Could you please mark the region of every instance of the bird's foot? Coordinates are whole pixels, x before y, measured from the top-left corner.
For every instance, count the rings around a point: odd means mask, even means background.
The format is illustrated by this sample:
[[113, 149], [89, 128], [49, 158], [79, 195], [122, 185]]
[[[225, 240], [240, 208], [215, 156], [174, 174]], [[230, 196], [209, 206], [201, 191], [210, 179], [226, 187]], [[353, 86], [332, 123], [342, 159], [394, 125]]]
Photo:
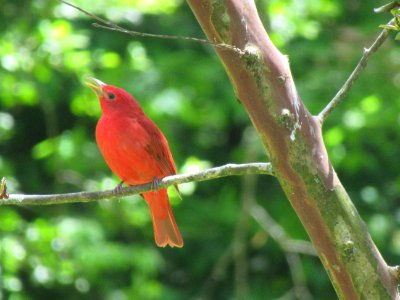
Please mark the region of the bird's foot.
[[122, 188], [123, 188], [124, 181], [122, 181], [114, 188], [113, 192], [116, 194], [118, 194], [122, 192]]
[[159, 179], [157, 177], [153, 177], [151, 185], [151, 190], [153, 191], [157, 191], [159, 188]]

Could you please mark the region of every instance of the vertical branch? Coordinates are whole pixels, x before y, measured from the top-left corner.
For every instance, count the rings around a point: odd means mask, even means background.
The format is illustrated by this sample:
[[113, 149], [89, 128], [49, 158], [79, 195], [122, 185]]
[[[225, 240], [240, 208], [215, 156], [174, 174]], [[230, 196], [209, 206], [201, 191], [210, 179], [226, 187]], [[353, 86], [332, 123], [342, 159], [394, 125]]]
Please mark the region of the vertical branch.
[[219, 282], [226, 278], [227, 269], [230, 265], [232, 261], [233, 256], [232, 245], [229, 245], [222, 254], [217, 260], [212, 269], [211, 273], [201, 288], [198, 299], [204, 300], [213, 299], [212, 295], [216, 287]]
[[[242, 178], [242, 190], [241, 201], [242, 207], [240, 211], [236, 227], [233, 245], [233, 256], [235, 268], [234, 276], [235, 282], [235, 299], [246, 299], [248, 292], [248, 269], [247, 246], [248, 242], [247, 239], [250, 216], [250, 209], [255, 201], [255, 194], [257, 179], [257, 177], [253, 175], [249, 175]], [[257, 141], [257, 137], [255, 134], [253, 129], [249, 127], [244, 131], [241, 143], [245, 153], [244, 156], [245, 161], [254, 161], [257, 157], [256, 148], [254, 145]]]
[[289, 268], [294, 285], [294, 292], [296, 296], [297, 299], [302, 300], [311, 300], [312, 298], [311, 294], [306, 285], [306, 281], [299, 254], [295, 253], [286, 252], [285, 256], [289, 266]]

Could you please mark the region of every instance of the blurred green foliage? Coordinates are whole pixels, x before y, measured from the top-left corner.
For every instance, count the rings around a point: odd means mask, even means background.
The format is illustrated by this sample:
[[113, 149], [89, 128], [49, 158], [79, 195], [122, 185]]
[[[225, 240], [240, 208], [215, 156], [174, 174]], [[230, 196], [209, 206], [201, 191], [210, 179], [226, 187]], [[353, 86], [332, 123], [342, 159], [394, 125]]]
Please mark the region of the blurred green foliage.
[[[93, 20], [60, 2], [41, 0], [6, 0], [1, 3], [0, 77], [0, 176], [6, 176], [10, 193], [55, 193], [113, 188], [118, 182], [105, 165], [94, 141], [94, 129], [101, 112], [96, 97], [83, 83], [85, 76], [92, 75], [110, 84], [120, 86], [135, 95], [148, 115], [158, 124], [167, 137], [180, 172], [202, 169], [231, 162], [265, 161], [266, 157], [259, 142], [250, 143], [244, 138], [252, 132], [250, 121], [235, 96], [224, 70], [210, 46], [181, 41], [137, 38], [92, 27]], [[154, 245], [151, 222], [147, 207], [140, 197], [95, 203], [41, 207], [0, 207], [1, 299], [191, 299], [195, 298], [230, 299], [235, 298], [234, 259], [229, 255], [244, 197], [245, 181], [241, 178], [226, 179], [182, 185], [183, 202], [170, 190], [175, 215], [185, 241], [184, 249], [159, 249]], [[400, 167], [398, 163], [400, 132], [399, 64], [400, 47], [390, 39], [373, 59], [342, 105], [330, 117], [325, 127], [324, 136], [330, 157], [342, 181], [367, 224], [382, 254], [390, 264], [398, 263], [400, 254]], [[289, 58], [300, 94], [313, 114], [318, 113], [339, 88], [360, 57], [363, 47], [369, 45], [390, 16], [373, 14], [373, 4], [359, 0], [345, 1], [312, 0], [302, 1], [258, 0], [257, 4], [264, 23], [271, 31], [271, 38]], [[179, 0], [137, 1], [100, 1], [76, 0], [74, 4], [136, 31], [151, 33], [204, 37], [187, 4]], [[283, 250], [250, 218], [246, 231], [248, 274], [248, 299], [293, 299], [290, 272]], [[292, 239], [308, 239], [292, 209], [273, 178], [260, 176], [252, 192], [258, 201], [283, 228]], [[314, 299], [335, 299], [335, 294], [318, 258], [301, 255], [301, 262], [308, 288]]]

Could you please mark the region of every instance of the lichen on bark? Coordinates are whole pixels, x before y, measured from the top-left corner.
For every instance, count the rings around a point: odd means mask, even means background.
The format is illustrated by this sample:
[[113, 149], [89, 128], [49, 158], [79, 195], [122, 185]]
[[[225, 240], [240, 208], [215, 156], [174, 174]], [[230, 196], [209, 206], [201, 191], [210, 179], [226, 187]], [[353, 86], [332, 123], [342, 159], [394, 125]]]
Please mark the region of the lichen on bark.
[[213, 0], [211, 1], [212, 9], [211, 20], [217, 33], [222, 41], [227, 44], [231, 44], [230, 23], [230, 17], [226, 9], [226, 7], [223, 0]]

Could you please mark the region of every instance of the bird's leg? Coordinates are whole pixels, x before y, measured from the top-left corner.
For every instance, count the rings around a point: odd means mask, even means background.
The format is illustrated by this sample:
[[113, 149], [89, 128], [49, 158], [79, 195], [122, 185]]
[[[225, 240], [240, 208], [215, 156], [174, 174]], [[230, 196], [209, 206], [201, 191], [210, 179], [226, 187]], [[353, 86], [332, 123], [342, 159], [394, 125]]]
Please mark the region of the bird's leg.
[[159, 188], [159, 181], [157, 177], [153, 177], [151, 185], [151, 189], [155, 191], [157, 191]]
[[116, 194], [121, 193], [123, 187], [124, 181], [121, 181], [114, 189], [114, 193]]

